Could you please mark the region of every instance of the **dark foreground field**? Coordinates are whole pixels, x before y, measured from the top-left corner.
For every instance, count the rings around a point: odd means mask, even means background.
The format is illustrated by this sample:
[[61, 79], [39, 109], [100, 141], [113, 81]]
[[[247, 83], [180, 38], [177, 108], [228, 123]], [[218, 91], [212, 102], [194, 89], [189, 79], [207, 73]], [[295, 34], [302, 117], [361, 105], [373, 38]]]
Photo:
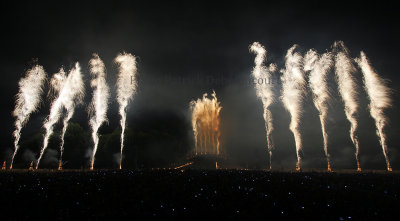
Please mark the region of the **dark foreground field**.
[[140, 217], [171, 218], [175, 217], [184, 218], [233, 218], [259, 217], [264, 219], [280, 217], [284, 218], [328, 220], [374, 220], [395, 219], [400, 210], [400, 173], [372, 172], [357, 173], [353, 172], [334, 173], [312, 172], [281, 172], [222, 170], [188, 170], [183, 172], [179, 170], [111, 171], [37, 171], [32, 172], [16, 170], [12, 172], [0, 172], [0, 220], [44, 218], [51, 219], [84, 219], [125, 218], [136, 219]]

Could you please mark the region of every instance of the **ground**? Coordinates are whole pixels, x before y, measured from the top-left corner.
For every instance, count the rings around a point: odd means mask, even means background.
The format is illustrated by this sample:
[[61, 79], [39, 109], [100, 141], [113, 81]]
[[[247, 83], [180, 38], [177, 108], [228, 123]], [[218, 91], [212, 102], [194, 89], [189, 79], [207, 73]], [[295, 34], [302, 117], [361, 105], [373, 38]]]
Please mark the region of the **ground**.
[[251, 217], [268, 218], [295, 218], [299, 220], [311, 219], [322, 220], [389, 220], [394, 219], [400, 204], [400, 173], [395, 172], [373, 171], [364, 172], [346, 171], [329, 173], [318, 171], [297, 172], [291, 171], [233, 170], [101, 170], [89, 171], [77, 170], [61, 171], [39, 170], [35, 171], [17, 170], [0, 172], [0, 208], [2, 220], [15, 220], [40, 218], [53, 219], [69, 219], [74, 218], [87, 219], [151, 217], [160, 218], [174, 217], [181, 218], [247, 218]]

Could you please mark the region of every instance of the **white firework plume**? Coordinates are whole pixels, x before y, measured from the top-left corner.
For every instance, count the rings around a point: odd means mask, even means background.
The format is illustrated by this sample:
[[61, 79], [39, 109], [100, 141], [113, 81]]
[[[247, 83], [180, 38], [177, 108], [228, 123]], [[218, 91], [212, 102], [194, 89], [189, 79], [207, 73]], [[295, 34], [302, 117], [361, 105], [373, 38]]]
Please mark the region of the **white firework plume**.
[[284, 74], [281, 76], [282, 84], [282, 100], [286, 109], [287, 109], [291, 116], [290, 129], [294, 135], [295, 143], [296, 147], [297, 159], [296, 170], [300, 170], [301, 168], [302, 137], [300, 131], [300, 122], [303, 108], [302, 105], [305, 93], [305, 88], [306, 82], [305, 75], [303, 71], [302, 62], [303, 58], [298, 52], [294, 52], [297, 46], [298, 45], [294, 45], [287, 51], [285, 65], [285, 70], [280, 71]]
[[47, 76], [45, 72], [43, 67], [39, 65], [35, 65], [32, 69], [30, 69], [26, 72], [26, 76], [19, 81], [19, 91], [16, 97], [16, 103], [15, 108], [12, 114], [16, 119], [14, 124], [15, 128], [13, 135], [15, 139], [14, 142], [14, 150], [11, 161], [10, 169], [12, 169], [14, 159], [17, 152], [19, 148], [18, 144], [20, 139], [22, 129], [29, 119], [30, 115], [38, 109], [39, 104], [41, 100], [41, 96], [43, 92], [43, 86]]
[[137, 86], [136, 74], [137, 75], [136, 57], [129, 53], [122, 53], [115, 58], [115, 62], [119, 65], [119, 70], [117, 84], [117, 100], [119, 104], [119, 113], [121, 117], [120, 123], [122, 128], [121, 137], [120, 162], [120, 170], [122, 167], [122, 156], [124, 145], [124, 135], [126, 124], [126, 114], [128, 103], [132, 100], [133, 96], [136, 92]]
[[342, 41], [335, 42], [333, 47], [336, 52], [335, 59], [335, 72], [340, 94], [344, 103], [345, 109], [345, 114], [351, 125], [350, 130], [350, 136], [352, 141], [355, 146], [356, 150], [355, 154], [357, 163], [357, 170], [361, 170], [359, 159], [359, 142], [356, 133], [358, 126], [357, 115], [359, 107], [358, 102], [358, 88], [355, 79], [354, 74], [356, 70], [349, 55], [348, 49], [344, 45]]
[[332, 58], [332, 54], [328, 52], [323, 54], [320, 57], [317, 52], [313, 50], [309, 50], [306, 54], [304, 58], [304, 71], [310, 71], [309, 79], [309, 83], [311, 90], [313, 94], [313, 101], [315, 106], [319, 112], [321, 126], [323, 137], [324, 149], [325, 155], [327, 159], [327, 165], [328, 171], [331, 171], [330, 156], [328, 152], [328, 135], [326, 131], [326, 122], [328, 114], [328, 108], [331, 97], [327, 81], [327, 77], [328, 73], [333, 64]]
[[361, 69], [363, 73], [365, 88], [367, 92], [370, 102], [369, 106], [370, 114], [375, 121], [376, 126], [377, 130], [377, 134], [379, 138], [383, 153], [385, 157], [388, 172], [392, 170], [388, 156], [388, 151], [386, 141], [386, 135], [384, 129], [388, 122], [388, 119], [385, 114], [384, 110], [392, 105], [392, 101], [390, 97], [391, 90], [387, 87], [385, 81], [375, 72], [367, 58], [364, 52], [361, 51], [360, 58], [355, 59]]
[[53, 134], [54, 130], [54, 126], [59, 120], [61, 116], [63, 108], [67, 109], [66, 110], [66, 115], [63, 120], [63, 127], [61, 136], [60, 155], [60, 160], [62, 160], [62, 156], [64, 148], [64, 137], [69, 121], [72, 117], [74, 113], [75, 107], [77, 104], [81, 103], [84, 96], [84, 84], [82, 78], [81, 69], [78, 62], [74, 67], [69, 73], [67, 77], [62, 67], [58, 73], [54, 74], [51, 80], [50, 85], [53, 91], [58, 95], [51, 105], [50, 113], [48, 117], [44, 122], [44, 126], [46, 130], [44, 137], [43, 145], [41, 149], [39, 157], [36, 164], [36, 169], [38, 168], [40, 161], [48, 145], [49, 138]]
[[109, 88], [106, 82], [106, 75], [105, 66], [103, 62], [97, 54], [93, 54], [93, 58], [89, 62], [91, 76], [92, 74], [91, 86], [93, 89], [93, 95], [91, 104], [89, 110], [90, 119], [89, 123], [92, 129], [92, 137], [94, 144], [93, 150], [92, 152], [90, 168], [93, 169], [94, 167], [95, 156], [97, 149], [99, 141], [98, 130], [103, 123], [107, 121], [107, 114], [109, 94]]
[[[269, 107], [274, 101], [275, 97], [273, 89], [272, 81], [271, 76], [271, 72], [274, 72], [276, 68], [275, 64], [271, 64], [268, 69], [264, 64], [266, 57], [266, 51], [264, 47], [258, 42], [254, 42], [250, 47], [250, 51], [256, 54], [255, 61], [255, 67], [253, 68], [252, 75], [253, 79], [256, 83], [255, 84], [257, 96], [261, 99], [263, 106], [263, 115], [265, 123], [266, 134], [269, 156], [270, 170], [272, 167], [272, 151], [274, 147], [272, 137], [271, 135], [273, 130], [273, 119], [272, 114]], [[262, 84], [258, 83], [258, 79], [262, 79]]]

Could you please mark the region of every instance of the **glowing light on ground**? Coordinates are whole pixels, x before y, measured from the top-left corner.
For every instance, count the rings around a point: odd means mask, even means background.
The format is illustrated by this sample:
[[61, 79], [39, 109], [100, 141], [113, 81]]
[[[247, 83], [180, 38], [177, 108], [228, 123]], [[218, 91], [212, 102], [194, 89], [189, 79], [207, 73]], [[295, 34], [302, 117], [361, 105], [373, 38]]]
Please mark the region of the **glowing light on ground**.
[[34, 170], [33, 165], [33, 161], [31, 161], [29, 167], [28, 171], [29, 170], [30, 171]]
[[189, 162], [187, 163], [176, 167], [173, 169], [181, 169], [182, 168], [193, 164], [193, 162]]

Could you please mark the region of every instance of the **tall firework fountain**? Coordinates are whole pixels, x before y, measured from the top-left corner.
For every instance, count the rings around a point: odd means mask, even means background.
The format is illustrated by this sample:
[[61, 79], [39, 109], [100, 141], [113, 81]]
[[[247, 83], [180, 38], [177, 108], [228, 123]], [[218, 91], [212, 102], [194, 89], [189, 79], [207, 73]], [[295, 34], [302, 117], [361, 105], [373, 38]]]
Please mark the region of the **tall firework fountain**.
[[388, 122], [388, 119], [385, 114], [384, 110], [392, 105], [392, 101], [390, 97], [390, 89], [386, 86], [385, 82], [374, 70], [371, 66], [364, 52], [361, 52], [360, 58], [357, 58], [356, 61], [360, 67], [363, 73], [364, 79], [365, 88], [367, 92], [370, 102], [369, 106], [370, 114], [375, 121], [377, 131], [376, 131], [379, 138], [382, 149], [386, 162], [387, 170], [392, 171], [388, 155], [388, 151], [386, 141], [386, 133], [383, 131]]
[[93, 170], [94, 168], [95, 155], [96, 153], [99, 141], [98, 131], [101, 125], [107, 120], [106, 116], [108, 107], [109, 92], [109, 88], [106, 82], [106, 75], [105, 66], [103, 62], [97, 54], [93, 54], [93, 58], [89, 62], [90, 68], [90, 72], [92, 77], [91, 84], [93, 91], [92, 101], [89, 107], [89, 112], [90, 118], [89, 123], [92, 129], [92, 137], [94, 146], [93, 147], [90, 165], [90, 169]]
[[14, 150], [11, 161], [10, 168], [11, 170], [12, 168], [15, 156], [19, 148], [18, 144], [21, 136], [21, 130], [26, 123], [29, 119], [30, 115], [38, 109], [39, 104], [41, 100], [41, 95], [43, 92], [43, 86], [46, 79], [46, 74], [42, 66], [36, 65], [31, 69], [26, 72], [26, 76], [19, 81], [19, 91], [16, 97], [16, 103], [15, 108], [12, 114], [16, 119], [14, 124], [15, 126], [15, 130], [13, 134], [15, 139], [14, 142]]
[[54, 125], [60, 120], [62, 113], [63, 107], [66, 111], [63, 121], [63, 127], [61, 136], [60, 153], [60, 164], [62, 164], [62, 158], [64, 147], [64, 136], [68, 126], [69, 121], [72, 117], [74, 113], [76, 105], [82, 102], [84, 95], [84, 84], [82, 78], [81, 69], [79, 63], [76, 63], [74, 68], [69, 72], [67, 77], [66, 74], [62, 68], [61, 68], [59, 72], [53, 75], [50, 83], [51, 89], [56, 99], [51, 104], [50, 114], [44, 123], [44, 127], [46, 130], [44, 137], [43, 145], [36, 163], [36, 170], [39, 165], [45, 151], [48, 145], [49, 139], [54, 131]]
[[328, 106], [331, 99], [331, 95], [329, 89], [327, 79], [327, 75], [333, 64], [332, 58], [332, 54], [328, 52], [320, 55], [314, 50], [309, 50], [306, 54], [304, 58], [304, 67], [305, 71], [310, 71], [309, 80], [309, 85], [313, 94], [313, 101], [315, 106], [319, 112], [319, 116], [322, 130], [324, 150], [327, 161], [327, 167], [328, 171], [332, 171], [331, 170], [330, 156], [328, 152], [328, 134], [326, 130], [326, 123], [328, 115]]
[[124, 136], [126, 124], [126, 115], [128, 103], [132, 100], [133, 96], [136, 92], [137, 86], [137, 82], [136, 77], [137, 73], [136, 58], [132, 54], [124, 53], [119, 55], [115, 58], [115, 62], [119, 65], [119, 70], [117, 84], [117, 100], [119, 104], [119, 113], [121, 117], [120, 124], [122, 129], [120, 141], [121, 143], [119, 168], [122, 169], [122, 162], [124, 143]]
[[302, 138], [300, 130], [300, 124], [303, 107], [302, 106], [304, 96], [305, 92], [306, 81], [305, 76], [302, 65], [303, 58], [298, 52], [294, 52], [297, 46], [295, 45], [287, 51], [286, 58], [285, 69], [281, 71], [283, 74], [281, 79], [282, 81], [282, 96], [281, 98], [285, 107], [290, 114], [291, 118], [290, 126], [289, 127], [292, 132], [294, 136], [296, 148], [297, 157], [296, 170], [301, 170], [301, 160], [302, 142]]
[[350, 137], [356, 149], [355, 153], [357, 164], [357, 170], [361, 172], [361, 168], [359, 160], [359, 143], [357, 133], [358, 123], [357, 116], [359, 107], [358, 100], [358, 88], [355, 79], [354, 75], [357, 70], [356, 70], [350, 57], [349, 52], [342, 41], [336, 41], [333, 46], [335, 53], [335, 72], [340, 94], [344, 103], [345, 109], [344, 107], [346, 117], [350, 123]]
[[253, 69], [252, 74], [253, 79], [257, 82], [258, 79], [264, 79], [262, 84], [257, 83], [255, 84], [257, 96], [262, 101], [263, 107], [263, 115], [265, 123], [266, 136], [267, 142], [267, 148], [269, 153], [269, 157], [270, 169], [272, 168], [272, 151], [274, 147], [272, 138], [271, 134], [274, 128], [273, 125], [273, 118], [269, 106], [273, 103], [275, 98], [271, 76], [271, 73], [276, 70], [276, 65], [272, 64], [268, 67], [265, 66], [264, 63], [266, 59], [266, 51], [264, 47], [258, 42], [254, 42], [250, 47], [250, 51], [256, 54], [255, 61], [254, 60], [255, 65]]
[[197, 99], [197, 101], [190, 101], [190, 108], [192, 115], [192, 125], [194, 134], [195, 142], [195, 154], [199, 155], [207, 154], [218, 155], [221, 153], [220, 146], [220, 139], [219, 141], [220, 133], [220, 112], [222, 108], [216, 96], [215, 91], [211, 95], [211, 99], [207, 97], [207, 93], [203, 94], [202, 99]]

